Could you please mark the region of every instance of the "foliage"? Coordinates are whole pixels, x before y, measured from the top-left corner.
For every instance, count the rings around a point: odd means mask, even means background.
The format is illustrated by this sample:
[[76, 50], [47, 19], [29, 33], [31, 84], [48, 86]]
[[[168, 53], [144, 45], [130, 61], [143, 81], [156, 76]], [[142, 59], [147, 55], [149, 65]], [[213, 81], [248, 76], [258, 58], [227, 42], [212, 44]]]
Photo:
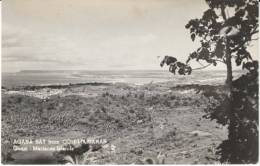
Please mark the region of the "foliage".
[[169, 56], [165, 56], [163, 60], [161, 61], [160, 66], [163, 67], [164, 65], [165, 64], [171, 67], [168, 68], [170, 69], [168, 70], [174, 74], [176, 73], [176, 69], [180, 75], [191, 74], [192, 68], [189, 66], [181, 62], [177, 61], [178, 60], [174, 57]]
[[[191, 38], [193, 41], [197, 38], [200, 39], [201, 47], [189, 55], [187, 62], [193, 59], [198, 61], [203, 60], [216, 66], [218, 61], [226, 63], [226, 56], [224, 52], [225, 48], [225, 40], [223, 37], [228, 37], [229, 41], [229, 47], [231, 56], [235, 59], [237, 65], [241, 65], [242, 61], [252, 60], [250, 53], [247, 50], [247, 44], [251, 41], [254, 34], [258, 33], [258, 0], [225, 0], [227, 1], [219, 0], [206, 0], [210, 8], [204, 12], [201, 19], [193, 19], [189, 21], [185, 28], [189, 29], [191, 34]], [[227, 17], [225, 12], [232, 9], [231, 8], [235, 9], [234, 15], [228, 18]], [[221, 13], [219, 16], [217, 12]]]
[[[235, 61], [238, 66], [242, 64], [244, 65], [248, 62], [252, 62], [251, 54], [246, 50], [252, 40], [254, 40], [254, 35], [258, 33], [258, 0], [205, 0], [210, 8], [204, 12], [202, 18], [191, 19], [187, 24], [185, 28], [190, 30], [190, 33], [192, 41], [199, 40], [200, 44], [200, 47], [189, 55], [186, 61], [186, 67], [189, 67], [189, 63], [191, 60], [195, 60], [201, 64], [200, 62], [203, 62], [209, 64], [201, 67], [206, 67], [212, 64], [215, 66], [220, 62], [226, 64], [227, 64], [227, 56], [231, 55], [230, 56], [235, 59]], [[184, 70], [185, 66], [181, 66], [180, 68], [175, 68], [174, 72], [175, 74], [175, 70], [181, 70], [186, 72], [179, 72], [179, 74], [184, 75], [192, 71]], [[233, 10], [233, 16], [228, 17], [226, 13], [228, 10], [231, 14]], [[224, 51], [228, 49], [228, 54]], [[226, 42], [228, 42], [228, 48], [227, 47]]]
[[235, 164], [244, 163], [257, 163], [258, 159], [258, 70], [258, 66], [256, 66], [255, 70], [251, 70], [248, 74], [242, 76], [233, 82], [232, 94], [230, 102], [229, 118], [229, 122], [231, 122], [228, 127], [229, 131], [228, 140], [226, 140], [219, 146], [221, 157], [221, 162], [227, 161], [231, 163], [237, 163]]
[[[218, 153], [221, 154], [221, 162], [236, 163], [256, 163], [258, 160], [258, 61], [254, 61], [250, 53], [247, 49], [252, 40], [259, 40], [255, 36], [258, 32], [258, 0], [205, 0], [209, 7], [203, 14], [202, 18], [198, 19], [191, 19], [185, 27], [190, 30], [190, 36], [192, 41], [199, 40], [201, 46], [189, 55], [187, 59], [186, 64], [177, 68], [171, 67], [178, 63], [177, 58], [175, 63], [169, 63], [170, 68], [169, 71], [175, 74], [175, 70], [179, 70], [181, 75], [190, 74], [193, 69], [189, 70], [185, 70], [185, 68], [190, 68], [189, 63], [193, 59], [202, 65], [201, 69], [212, 65], [216, 66], [219, 62], [224, 63], [227, 67], [227, 89], [229, 93], [220, 96], [216, 93], [211, 94], [207, 97], [215, 99], [216, 103], [209, 103], [210, 107], [208, 108], [206, 118], [216, 119], [218, 123], [225, 125], [228, 124], [229, 135], [227, 140], [223, 141], [219, 147]], [[235, 60], [236, 65], [248, 70], [247, 74], [240, 77], [239, 79], [232, 81], [232, 68], [231, 57]], [[204, 66], [201, 62], [209, 64]]]
[[227, 162], [239, 164], [244, 163], [257, 163], [258, 159], [258, 87], [258, 65], [255, 65], [254, 69], [251, 69], [248, 73], [233, 81], [232, 85], [232, 90], [231, 97], [225, 94], [212, 93], [207, 97], [212, 96], [217, 102], [212, 102], [206, 110], [207, 114], [203, 117], [214, 119], [219, 123], [223, 125], [228, 125], [229, 134], [228, 139], [222, 142], [218, 148], [218, 154], [221, 154], [221, 162]]

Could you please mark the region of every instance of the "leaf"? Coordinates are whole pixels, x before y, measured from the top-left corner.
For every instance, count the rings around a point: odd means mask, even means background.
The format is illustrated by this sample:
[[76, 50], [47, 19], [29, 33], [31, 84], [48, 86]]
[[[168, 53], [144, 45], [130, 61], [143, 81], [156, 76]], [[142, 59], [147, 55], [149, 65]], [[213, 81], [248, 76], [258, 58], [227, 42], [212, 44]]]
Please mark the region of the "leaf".
[[192, 41], [196, 40], [195, 39], [195, 35], [196, 37], [195, 33], [192, 33], [191, 36]]
[[244, 48], [242, 48], [238, 50], [237, 53], [237, 60], [239, 58], [241, 62], [244, 58], [245, 59], [249, 60], [248, 59], [252, 60], [251, 54]]
[[209, 9], [203, 13], [202, 19], [208, 22], [211, 21], [212, 21], [218, 18], [218, 17], [213, 9]]
[[251, 71], [258, 70], [258, 61], [251, 61], [253, 62], [249, 62], [243, 63], [242, 68], [243, 69], [248, 69], [246, 70]]
[[178, 71], [179, 74], [181, 75], [185, 75], [184, 69], [182, 68], [181, 67]]
[[197, 57], [198, 56], [197, 52], [193, 51], [195, 52], [193, 52], [190, 54], [190, 58], [193, 59]]
[[244, 17], [245, 13], [245, 10], [243, 9], [238, 10], [235, 14], [235, 16], [240, 18]]
[[202, 47], [202, 48], [198, 54], [199, 54], [198, 58], [200, 59], [204, 59], [207, 60], [208, 59], [210, 54], [209, 50], [204, 47]]
[[209, 48], [210, 46], [209, 42], [203, 41], [201, 41], [201, 43], [202, 47]]
[[222, 0], [206, 0], [206, 2], [209, 6], [211, 8], [219, 8], [223, 2]]
[[223, 40], [218, 40], [217, 45], [216, 43], [215, 54], [217, 58], [222, 58], [224, 56], [224, 52], [225, 46], [223, 43]]
[[190, 22], [186, 24], [185, 27], [187, 29], [189, 29], [191, 26]]
[[242, 60], [239, 55], [238, 55], [235, 61], [237, 66], [241, 65]]
[[227, 21], [226, 21], [224, 26], [236, 26], [241, 22], [241, 18], [234, 16], [232, 18], [231, 16], [228, 20], [227, 18]]

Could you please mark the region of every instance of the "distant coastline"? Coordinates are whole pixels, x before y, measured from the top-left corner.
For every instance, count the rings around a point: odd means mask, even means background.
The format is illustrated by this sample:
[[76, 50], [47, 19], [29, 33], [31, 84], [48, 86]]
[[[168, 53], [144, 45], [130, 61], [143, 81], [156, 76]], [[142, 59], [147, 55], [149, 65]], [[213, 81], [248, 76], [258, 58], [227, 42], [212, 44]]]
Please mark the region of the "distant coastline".
[[[74, 72], [137, 72], [141, 71], [160, 72], [168, 72], [168, 69], [140, 69], [142, 70], [136, 69], [130, 69], [120, 70], [122, 69], [116, 70], [91, 70], [87, 69], [89, 70], [29, 70], [11, 71], [2, 71], [2, 74], [15, 73], [57, 73]], [[200, 71], [205, 72], [213, 71], [222, 72], [226, 71], [226, 69], [217, 69], [209, 70], [205, 69]], [[239, 69], [235, 69], [234, 72], [239, 72], [244, 70]], [[198, 71], [194, 71], [192, 72], [196, 72]]]
[[103, 83], [95, 82], [91, 83], [92, 82], [88, 83], [82, 83], [70, 84], [72, 83], [68, 84], [58, 84], [42, 85], [33, 85], [19, 86], [11, 88], [11, 89], [7, 87], [3, 86], [2, 85], [2, 90], [37, 90], [46, 88], [53, 89], [59, 89], [70, 88], [74, 87], [73, 88], [87, 85], [94, 86], [99, 86], [104, 85], [108, 86], [112, 84], [108, 83]]
[[[170, 81], [174, 84], [181, 84], [185, 83], [194, 84], [215, 84], [223, 84], [226, 76], [226, 71], [219, 70], [213, 71], [208, 70], [206, 71], [195, 71], [190, 75], [185, 76], [175, 75], [167, 71], [163, 70], [132, 70], [126, 71], [122, 70], [114, 71], [116, 70], [102, 71], [70, 70], [25, 70], [15, 73], [2, 73], [2, 87], [5, 87], [5, 89], [23, 89], [24, 87], [28, 89], [36, 89], [39, 87], [51, 87], [60, 88], [69, 86], [74, 85], [97, 85], [104, 84], [123, 83], [137, 85], [142, 85], [152, 83], [166, 82]], [[234, 78], [244, 73], [244, 71], [239, 70], [234, 72]]]

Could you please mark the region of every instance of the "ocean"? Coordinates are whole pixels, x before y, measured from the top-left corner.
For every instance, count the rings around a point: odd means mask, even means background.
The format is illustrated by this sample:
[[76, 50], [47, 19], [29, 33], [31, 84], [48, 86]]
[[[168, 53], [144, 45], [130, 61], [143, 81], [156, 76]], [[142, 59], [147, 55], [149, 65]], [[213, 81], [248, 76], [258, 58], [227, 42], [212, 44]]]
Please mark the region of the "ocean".
[[[195, 71], [190, 75], [180, 76], [182, 75], [175, 75], [171, 73], [166, 70], [142, 70], [102, 71], [67, 71], [63, 70], [57, 71], [28, 71], [30, 70], [13, 73], [2, 73], [2, 86], [10, 88], [18, 86], [37, 85], [59, 85], [81, 83], [92, 83], [96, 82], [101, 83], [126, 83], [138, 85], [161, 82], [171, 81], [175, 84], [211, 84], [209, 85], [223, 84], [225, 80], [226, 76], [226, 71], [208, 71]], [[244, 71], [233, 71], [234, 78], [238, 77], [244, 73]]]

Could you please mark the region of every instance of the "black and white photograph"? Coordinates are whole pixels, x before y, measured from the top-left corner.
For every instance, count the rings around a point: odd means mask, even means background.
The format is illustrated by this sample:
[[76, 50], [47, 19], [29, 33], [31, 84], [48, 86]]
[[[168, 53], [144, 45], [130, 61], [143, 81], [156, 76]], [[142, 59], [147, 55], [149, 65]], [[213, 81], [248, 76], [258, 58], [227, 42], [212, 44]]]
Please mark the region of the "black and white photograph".
[[259, 107], [258, 100], [259, 16], [259, 0], [1, 0], [1, 7], [1, 104], [1, 163], [5, 165], [34, 165], [38, 164], [53, 165], [71, 164], [76, 165], [165, 165], [248, 164], [257, 164], [259, 159]]

